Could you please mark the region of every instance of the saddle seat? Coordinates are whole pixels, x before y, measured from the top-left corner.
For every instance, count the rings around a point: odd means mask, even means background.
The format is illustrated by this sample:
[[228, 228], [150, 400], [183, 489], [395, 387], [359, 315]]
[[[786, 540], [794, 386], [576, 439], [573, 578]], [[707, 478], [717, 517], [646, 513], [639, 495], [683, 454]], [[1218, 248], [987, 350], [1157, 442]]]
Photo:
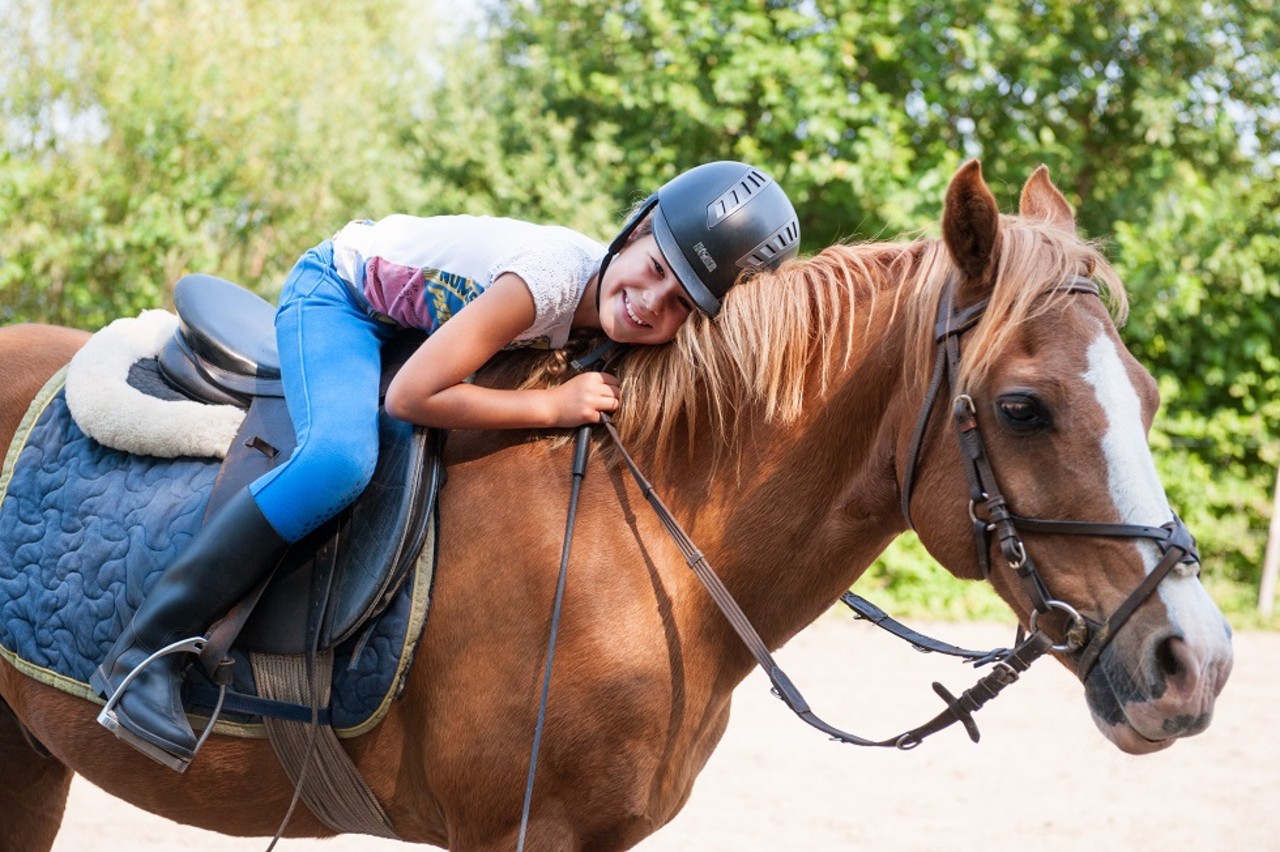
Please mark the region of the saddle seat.
[[[380, 613], [409, 575], [426, 535], [436, 493], [443, 479], [438, 434], [379, 413], [379, 458], [371, 483], [353, 505], [292, 547], [242, 626], [235, 644], [239, 649], [277, 654], [298, 654], [331, 648], [355, 634], [362, 625]], [[231, 282], [210, 275], [192, 274], [179, 280], [174, 289], [179, 328], [156, 357], [159, 375], [178, 392], [199, 402], [246, 407], [248, 412], [217, 476], [206, 517], [231, 495], [288, 458], [296, 440], [284, 400], [274, 330], [274, 308], [265, 300]], [[408, 331], [384, 345], [382, 389], [424, 337], [421, 332]]]
[[274, 334], [274, 307], [255, 294], [226, 280], [205, 274], [191, 274], [180, 279], [175, 286], [174, 301], [179, 320], [179, 330], [157, 356], [159, 369], [164, 378], [184, 394], [198, 401], [247, 408], [254, 397], [264, 396], [283, 397], [279, 357]]

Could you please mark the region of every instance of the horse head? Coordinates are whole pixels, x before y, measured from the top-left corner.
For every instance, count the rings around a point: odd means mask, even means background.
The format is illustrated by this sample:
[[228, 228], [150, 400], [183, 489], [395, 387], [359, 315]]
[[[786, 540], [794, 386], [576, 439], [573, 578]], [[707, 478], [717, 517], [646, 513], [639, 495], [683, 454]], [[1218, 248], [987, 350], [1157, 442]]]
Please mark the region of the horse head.
[[[919, 475], [906, 483], [908, 511], [926, 548], [958, 577], [987, 577], [1024, 624], [1059, 631], [1058, 657], [1082, 679], [1091, 713], [1103, 734], [1127, 753], [1147, 753], [1205, 729], [1232, 665], [1230, 628], [1200, 583], [1194, 545], [1169, 505], [1145, 439], [1159, 404], [1156, 382], [1126, 349], [1094, 282], [1100, 283], [1121, 317], [1125, 298], [1116, 274], [1092, 246], [1079, 238], [1071, 208], [1042, 165], [1025, 184], [1018, 216], [1001, 216], [976, 160], [959, 169], [948, 189], [941, 232], [952, 265], [951, 314], [938, 314], [939, 329], [920, 324], [920, 350], [956, 344], [954, 372], [940, 390], [941, 400], [914, 448], [904, 424], [899, 443], [901, 466], [915, 465]], [[987, 483], [961, 473], [975, 469], [974, 455], [985, 458]], [[1052, 616], [1037, 611], [1037, 599], [1052, 601]], [[1091, 650], [1084, 634], [1108, 634]], [[1161, 572], [1140, 595], [1134, 593], [1157, 569]], [[1064, 635], [1073, 622], [1078, 634], [1073, 640]], [[1123, 535], [1143, 528], [1151, 535]]]

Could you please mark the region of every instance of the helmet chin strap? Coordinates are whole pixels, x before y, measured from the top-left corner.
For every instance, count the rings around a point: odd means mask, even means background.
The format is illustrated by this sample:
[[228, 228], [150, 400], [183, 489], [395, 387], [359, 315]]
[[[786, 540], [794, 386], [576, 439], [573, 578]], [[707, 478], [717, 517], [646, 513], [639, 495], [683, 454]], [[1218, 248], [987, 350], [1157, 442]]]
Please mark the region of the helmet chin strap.
[[623, 249], [634, 231], [649, 213], [657, 206], [659, 196], [655, 193], [649, 196], [609, 245], [604, 256], [601, 261], [597, 276], [597, 286], [595, 300], [595, 306], [598, 316], [600, 309], [601, 297], [604, 275], [613, 258]]

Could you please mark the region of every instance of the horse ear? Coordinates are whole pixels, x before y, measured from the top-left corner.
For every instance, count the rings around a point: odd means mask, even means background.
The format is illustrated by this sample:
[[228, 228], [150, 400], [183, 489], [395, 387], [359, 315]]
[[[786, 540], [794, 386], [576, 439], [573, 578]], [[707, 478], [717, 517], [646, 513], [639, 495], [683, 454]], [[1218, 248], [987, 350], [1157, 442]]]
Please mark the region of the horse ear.
[[1077, 231], [1073, 212], [1065, 197], [1051, 181], [1047, 167], [1042, 164], [1033, 173], [1024, 185], [1020, 200], [1020, 214], [1026, 218], [1042, 220], [1055, 227], [1074, 235]]
[[979, 161], [971, 160], [960, 168], [950, 182], [946, 195], [942, 227], [944, 241], [953, 260], [968, 280], [983, 284], [991, 284], [994, 279], [994, 265], [1000, 251], [999, 210], [995, 199], [983, 178]]

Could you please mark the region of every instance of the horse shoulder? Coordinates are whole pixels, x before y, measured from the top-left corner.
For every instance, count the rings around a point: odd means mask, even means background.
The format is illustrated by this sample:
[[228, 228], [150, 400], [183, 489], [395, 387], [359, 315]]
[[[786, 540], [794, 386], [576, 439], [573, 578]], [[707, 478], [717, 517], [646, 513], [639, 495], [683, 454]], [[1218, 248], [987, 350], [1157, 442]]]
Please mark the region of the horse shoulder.
[[[673, 579], [686, 569], [679, 553], [617, 471], [593, 458], [578, 508], [544, 742], [538, 783], [543, 796], [572, 803], [573, 822], [583, 837], [642, 837], [674, 816], [723, 729], [728, 695], [714, 692], [715, 662], [687, 646], [686, 590]], [[431, 790], [448, 825], [468, 825], [478, 832], [506, 830], [491, 814], [519, 813], [522, 784], [511, 784], [511, 766], [527, 766], [569, 501], [571, 446], [458, 432], [449, 437], [450, 480], [441, 497], [442, 521], [439, 565], [433, 591], [433, 608], [407, 689], [422, 713], [419, 739], [426, 777], [443, 780]]]

